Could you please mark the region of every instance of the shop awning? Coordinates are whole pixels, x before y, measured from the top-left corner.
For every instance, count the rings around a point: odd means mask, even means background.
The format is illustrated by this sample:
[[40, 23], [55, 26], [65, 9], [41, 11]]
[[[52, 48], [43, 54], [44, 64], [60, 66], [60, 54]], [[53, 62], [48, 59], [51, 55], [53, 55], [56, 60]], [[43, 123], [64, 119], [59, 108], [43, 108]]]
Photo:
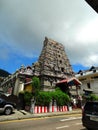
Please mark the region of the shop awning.
[[74, 78], [69, 78], [62, 80], [56, 83], [58, 84], [56, 85], [61, 84], [65, 84], [63, 83], [70, 85], [70, 86], [73, 85], [81, 85], [82, 84], [77, 78], [73, 77]]
[[68, 84], [71, 85], [81, 85], [82, 84], [77, 78], [73, 77], [73, 78], [68, 79]]
[[68, 81], [68, 79], [63, 79], [65, 80], [62, 80], [58, 82], [57, 83], [57, 84], [61, 84], [69, 82]]

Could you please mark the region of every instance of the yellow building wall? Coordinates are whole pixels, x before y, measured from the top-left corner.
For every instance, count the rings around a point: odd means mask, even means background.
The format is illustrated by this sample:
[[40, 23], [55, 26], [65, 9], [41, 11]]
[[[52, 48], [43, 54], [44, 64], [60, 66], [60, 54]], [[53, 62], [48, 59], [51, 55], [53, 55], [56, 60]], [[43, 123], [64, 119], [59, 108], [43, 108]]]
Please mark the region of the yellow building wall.
[[32, 92], [32, 85], [30, 84], [27, 85], [26, 84], [24, 90], [30, 92]]

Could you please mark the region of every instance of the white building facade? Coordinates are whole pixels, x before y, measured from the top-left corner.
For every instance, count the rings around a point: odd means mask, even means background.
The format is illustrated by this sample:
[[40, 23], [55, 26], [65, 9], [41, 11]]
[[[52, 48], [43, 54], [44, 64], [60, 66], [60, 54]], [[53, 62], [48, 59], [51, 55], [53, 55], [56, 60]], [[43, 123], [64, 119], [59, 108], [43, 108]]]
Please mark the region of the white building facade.
[[93, 93], [97, 95], [98, 95], [98, 67], [96, 67], [92, 66], [89, 70], [83, 71], [80, 70], [75, 76], [77, 76], [75, 77], [79, 79], [79, 82], [80, 80], [82, 84], [81, 87], [80, 91], [81, 95], [84, 93]]

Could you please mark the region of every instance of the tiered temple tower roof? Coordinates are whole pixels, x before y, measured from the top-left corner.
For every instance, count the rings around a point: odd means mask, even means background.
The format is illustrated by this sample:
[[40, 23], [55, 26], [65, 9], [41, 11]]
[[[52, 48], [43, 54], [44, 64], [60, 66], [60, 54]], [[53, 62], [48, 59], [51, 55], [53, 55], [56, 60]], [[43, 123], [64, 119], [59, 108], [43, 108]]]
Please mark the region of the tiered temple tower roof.
[[[38, 61], [40, 66], [40, 75], [43, 81], [46, 80], [49, 81], [49, 80], [51, 81], [51, 85], [53, 85], [53, 83], [58, 81], [62, 79], [69, 78], [67, 77], [72, 77], [73, 75], [73, 71], [68, 58], [65, 51], [64, 46], [62, 44], [55, 41], [46, 37], [45, 36], [44, 44], [43, 42], [43, 47]], [[46, 85], [44, 82], [43, 83], [43, 85]], [[46, 84], [48, 85], [50, 84]]]

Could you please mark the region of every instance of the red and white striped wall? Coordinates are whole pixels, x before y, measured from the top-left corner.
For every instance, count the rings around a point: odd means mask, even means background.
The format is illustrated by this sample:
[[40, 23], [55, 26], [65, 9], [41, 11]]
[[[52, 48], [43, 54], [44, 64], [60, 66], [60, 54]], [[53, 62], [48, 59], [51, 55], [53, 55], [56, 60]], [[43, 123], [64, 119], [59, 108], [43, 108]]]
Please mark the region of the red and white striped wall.
[[59, 107], [53, 106], [52, 105], [49, 109], [47, 106], [35, 106], [34, 111], [34, 113], [41, 113], [54, 112], [63, 112], [68, 111], [68, 110], [67, 106], [59, 106], [61, 107], [57, 106]]

